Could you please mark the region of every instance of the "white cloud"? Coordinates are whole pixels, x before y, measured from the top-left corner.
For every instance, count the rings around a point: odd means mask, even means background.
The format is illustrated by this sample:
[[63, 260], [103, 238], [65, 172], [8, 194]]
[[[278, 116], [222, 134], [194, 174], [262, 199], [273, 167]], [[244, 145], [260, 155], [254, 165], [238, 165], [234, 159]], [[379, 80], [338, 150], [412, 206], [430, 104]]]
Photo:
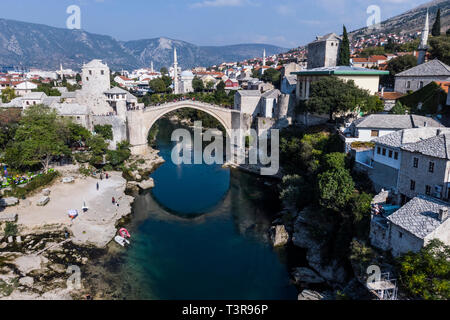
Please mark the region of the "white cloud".
[[202, 7], [238, 7], [248, 5], [253, 5], [254, 3], [249, 0], [203, 0], [205, 1], [197, 2], [191, 5], [191, 7], [201, 8]]

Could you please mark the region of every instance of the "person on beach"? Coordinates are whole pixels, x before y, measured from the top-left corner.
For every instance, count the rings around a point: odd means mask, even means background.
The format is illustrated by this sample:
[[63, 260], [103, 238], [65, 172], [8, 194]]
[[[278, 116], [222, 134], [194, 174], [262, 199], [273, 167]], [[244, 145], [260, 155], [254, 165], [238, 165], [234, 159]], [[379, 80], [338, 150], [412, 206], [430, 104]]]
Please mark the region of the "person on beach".
[[109, 176], [107, 172], [106, 175], [106, 179], [109, 179]]
[[96, 188], [98, 192], [99, 189], [99, 183], [97, 181]]
[[112, 204], [115, 204], [115, 199], [116, 198], [112, 197]]

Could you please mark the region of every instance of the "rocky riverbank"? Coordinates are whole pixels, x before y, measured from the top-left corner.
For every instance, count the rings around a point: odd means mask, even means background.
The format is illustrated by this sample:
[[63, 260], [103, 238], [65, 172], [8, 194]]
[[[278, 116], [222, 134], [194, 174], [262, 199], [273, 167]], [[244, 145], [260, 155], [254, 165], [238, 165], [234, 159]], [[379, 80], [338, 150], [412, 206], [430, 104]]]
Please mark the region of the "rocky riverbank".
[[[151, 149], [141, 157], [132, 157], [127, 163], [124, 172], [108, 172], [109, 178], [86, 177], [79, 174], [77, 166], [59, 168], [62, 176], [60, 181], [46, 188], [45, 193], [49, 195], [50, 200], [45, 206], [38, 206], [39, 199], [42, 198], [42, 190], [13, 206], [4, 208], [0, 216], [17, 216], [17, 236], [4, 236], [4, 232], [0, 227], [0, 299], [40, 299], [49, 300], [84, 299], [90, 287], [82, 284], [90, 277], [82, 274], [89, 269], [89, 265], [95, 265], [97, 258], [104, 254], [106, 246], [110, 243], [127, 216], [131, 214], [134, 197], [127, 192], [134, 184], [138, 189], [147, 189], [154, 186], [153, 180], [145, 178], [163, 162], [156, 150]], [[68, 215], [68, 210], [77, 210], [79, 214], [73, 221]], [[88, 207], [87, 212], [82, 211], [84, 206]], [[111, 200], [113, 196], [116, 201], [114, 205]]]
[[326, 255], [327, 249], [327, 245], [324, 240], [323, 233], [327, 231], [327, 222], [321, 221], [317, 214], [310, 208], [306, 208], [300, 212], [291, 208], [287, 208], [282, 211], [274, 222], [270, 232], [270, 236], [274, 247], [284, 246], [292, 244], [296, 247], [301, 248], [306, 250], [306, 258], [308, 266], [296, 267], [291, 270], [291, 276], [299, 291], [298, 300], [331, 300], [338, 299], [342, 297], [358, 299], [369, 299], [373, 298], [347, 267], [345, 263], [345, 259], [331, 259]]

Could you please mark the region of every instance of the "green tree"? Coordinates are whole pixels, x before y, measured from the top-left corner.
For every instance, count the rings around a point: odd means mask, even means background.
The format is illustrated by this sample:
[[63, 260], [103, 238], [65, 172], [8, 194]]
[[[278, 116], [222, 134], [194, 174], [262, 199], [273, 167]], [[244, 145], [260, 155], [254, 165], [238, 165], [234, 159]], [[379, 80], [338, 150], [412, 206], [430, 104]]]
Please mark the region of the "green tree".
[[113, 140], [113, 134], [112, 125], [95, 125], [94, 127], [94, 131], [99, 135], [100, 135], [106, 140]]
[[338, 56], [339, 65], [344, 66], [349, 66], [350, 64], [350, 43], [348, 38], [348, 34], [345, 26], [343, 26], [343, 36], [340, 48], [339, 49], [339, 58]]
[[173, 81], [171, 77], [166, 75], [164, 75], [160, 78], [164, 81], [166, 87], [166, 91], [168, 91], [169, 87], [172, 85]]
[[167, 68], [166, 67], [162, 67], [160, 70], [160, 73], [163, 75], [168, 75], [169, 73]]
[[14, 88], [10, 87], [8, 87], [3, 90], [2, 89], [1, 98], [3, 103], [8, 103], [13, 100], [13, 99], [17, 97], [15, 93], [15, 92]]
[[98, 134], [90, 137], [87, 142], [87, 146], [88, 146], [91, 154], [90, 161], [89, 161], [91, 165], [96, 166], [102, 165], [104, 162], [104, 158], [103, 158], [106, 153], [108, 146], [103, 136]]
[[214, 82], [212, 81], [208, 81], [206, 84], [206, 88], [208, 91], [212, 91], [214, 88]]
[[430, 39], [430, 47], [429, 51], [432, 59], [438, 59], [448, 65], [450, 64], [450, 37], [448, 36], [440, 36], [438, 37], [434, 37]]
[[67, 142], [69, 146], [73, 146], [76, 142], [77, 143], [81, 145], [85, 143], [91, 136], [91, 132], [84, 127], [71, 121], [67, 121], [66, 125], [69, 133], [67, 138]]
[[403, 105], [400, 101], [396, 101], [396, 102], [393, 108], [389, 111], [391, 114], [395, 114], [402, 115], [406, 114], [406, 110], [407, 110], [406, 106]]
[[164, 80], [160, 78], [155, 78], [157, 79], [152, 79], [149, 83], [150, 89], [155, 93], [165, 93], [167, 90], [166, 84], [165, 84]]
[[5, 108], [0, 110], [0, 149], [6, 148], [7, 144], [12, 141], [14, 137], [21, 118], [21, 110], [13, 108]]
[[270, 69], [266, 69], [260, 78], [263, 81], [272, 83], [275, 87], [279, 88], [280, 87], [281, 79], [281, 72], [273, 68], [268, 68]]
[[203, 92], [205, 88], [203, 81], [198, 77], [196, 75], [192, 81], [192, 86], [195, 92]]
[[365, 113], [376, 113], [381, 112], [384, 110], [384, 106], [383, 102], [378, 96], [374, 95], [370, 95], [366, 100], [364, 104], [361, 108], [361, 110]]
[[297, 209], [301, 209], [310, 203], [311, 203], [312, 199], [311, 187], [307, 183], [304, 178], [298, 175], [285, 175], [280, 186], [280, 199], [289, 205], [294, 204]]
[[106, 160], [114, 167], [116, 167], [122, 164], [127, 160], [128, 160], [131, 154], [130, 148], [130, 144], [126, 141], [124, 141], [117, 144], [116, 150], [108, 150]]
[[325, 114], [329, 114], [330, 120], [332, 120], [335, 113], [339, 112], [356, 111], [356, 107], [363, 105], [369, 96], [367, 91], [357, 87], [352, 80], [346, 81], [340, 79], [334, 76], [328, 77], [321, 77], [321, 79], [312, 83], [310, 89], [310, 98], [305, 104], [306, 111], [315, 112]]
[[450, 299], [450, 247], [435, 238], [417, 253], [408, 253], [398, 259], [400, 275], [400, 281], [402, 285], [412, 297], [430, 300], [446, 300]]
[[78, 72], [76, 75], [76, 79], [75, 77], [77, 83], [80, 83], [82, 81], [81, 76]]
[[411, 68], [417, 66], [417, 59], [415, 56], [411, 55], [403, 55], [390, 60], [387, 65], [387, 69], [392, 74], [390, 75], [395, 76], [396, 74]]
[[441, 24], [440, 20], [441, 10], [442, 9], [438, 8], [435, 21], [432, 27], [432, 28], [431, 32], [432, 36], [436, 37], [441, 35]]
[[354, 183], [349, 171], [344, 168], [338, 168], [326, 171], [318, 175], [319, 202], [323, 207], [337, 211], [343, 210], [346, 206], [354, 191]]
[[449, 36], [450, 36], [450, 27], [448, 30], [447, 28], [446, 35]]
[[68, 133], [61, 119], [57, 116], [56, 111], [52, 110], [48, 107], [41, 105], [36, 105], [26, 109], [15, 134], [14, 141], [11, 146], [7, 149], [6, 155], [7, 163], [15, 167], [32, 166], [40, 163], [47, 174], [49, 165], [53, 157], [70, 154], [70, 151], [65, 144], [66, 138]]

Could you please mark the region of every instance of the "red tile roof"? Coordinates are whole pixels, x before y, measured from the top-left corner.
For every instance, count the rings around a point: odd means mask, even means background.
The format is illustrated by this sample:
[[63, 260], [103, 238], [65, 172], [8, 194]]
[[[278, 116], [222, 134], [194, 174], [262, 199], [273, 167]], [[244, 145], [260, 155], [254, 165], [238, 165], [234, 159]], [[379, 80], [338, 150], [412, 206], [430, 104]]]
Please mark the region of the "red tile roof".
[[435, 81], [448, 95], [450, 85], [450, 81]]

